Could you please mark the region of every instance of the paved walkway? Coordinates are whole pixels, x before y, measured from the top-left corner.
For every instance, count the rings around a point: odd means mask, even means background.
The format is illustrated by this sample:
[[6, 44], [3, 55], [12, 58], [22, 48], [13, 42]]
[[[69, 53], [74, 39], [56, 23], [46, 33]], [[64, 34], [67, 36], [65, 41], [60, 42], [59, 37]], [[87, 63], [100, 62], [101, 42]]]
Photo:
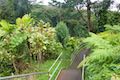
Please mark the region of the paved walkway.
[[79, 64], [83, 59], [83, 57], [84, 53], [87, 57], [90, 52], [90, 49], [85, 49], [79, 53], [75, 55], [75, 58], [74, 58], [72, 63], [68, 69], [64, 70], [61, 71], [57, 79], [58, 80], [83, 80], [81, 79], [82, 77], [81, 78], [82, 73], [82, 68], [78, 69], [77, 68], [77, 67]]
[[77, 70], [62, 70], [58, 78], [58, 80], [81, 80], [80, 77], [80, 72]]

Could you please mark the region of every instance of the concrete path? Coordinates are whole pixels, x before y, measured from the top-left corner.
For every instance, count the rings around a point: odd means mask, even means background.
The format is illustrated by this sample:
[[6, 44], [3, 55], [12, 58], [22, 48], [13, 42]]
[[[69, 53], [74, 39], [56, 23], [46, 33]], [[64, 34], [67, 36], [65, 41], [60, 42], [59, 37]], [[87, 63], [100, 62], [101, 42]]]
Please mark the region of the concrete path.
[[83, 55], [84, 55], [88, 56], [90, 52], [90, 49], [84, 49], [84, 50], [77, 54], [75, 56], [73, 60], [71, 65], [70, 65], [68, 69], [64, 70], [62, 70], [58, 76], [57, 80], [83, 80], [81, 79], [82, 77], [82, 68], [78, 69], [77, 68], [77, 67], [79, 64], [83, 59]]

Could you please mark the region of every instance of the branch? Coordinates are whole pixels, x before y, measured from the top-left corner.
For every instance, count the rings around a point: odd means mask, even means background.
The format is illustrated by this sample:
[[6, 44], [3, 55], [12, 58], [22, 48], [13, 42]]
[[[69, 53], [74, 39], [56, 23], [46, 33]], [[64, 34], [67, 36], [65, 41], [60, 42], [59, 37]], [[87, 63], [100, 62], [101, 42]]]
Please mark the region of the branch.
[[81, 9], [83, 6], [79, 7], [80, 8], [76, 7], [77, 10], [84, 22], [85, 21], [87, 23], [86, 19], [83, 17], [81, 11], [78, 9]]

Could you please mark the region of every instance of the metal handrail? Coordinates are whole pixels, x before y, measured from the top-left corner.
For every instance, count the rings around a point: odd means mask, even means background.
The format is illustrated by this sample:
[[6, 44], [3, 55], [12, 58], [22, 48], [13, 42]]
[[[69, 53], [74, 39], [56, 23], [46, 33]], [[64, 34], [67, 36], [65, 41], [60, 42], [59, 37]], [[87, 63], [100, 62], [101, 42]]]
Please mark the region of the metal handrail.
[[62, 55], [63, 53], [61, 51], [61, 53], [52, 65], [47, 72], [37, 72], [26, 74], [16, 75], [3, 77], [0, 77], [0, 80], [5, 80], [17, 78], [23, 78], [28, 77], [32, 75], [37, 75], [42, 74], [40, 75], [44, 74], [48, 74], [49, 79], [47, 80], [51, 80], [53, 77], [55, 73], [59, 67], [62, 62], [62, 60], [60, 60], [60, 61], [53, 72], [51, 76], [50, 77], [50, 72], [55, 65], [58, 61]]
[[86, 43], [82, 43], [77, 47], [79, 48], [76, 48], [73, 52], [73, 54], [75, 54], [79, 52], [80, 50], [81, 52], [81, 48], [82, 50], [85, 46], [86, 48]]
[[53, 72], [49, 79], [50, 80], [52, 79], [55, 73], [59, 67], [62, 61], [62, 59], [58, 64], [54, 71]]
[[58, 60], [59, 60], [63, 53], [61, 53], [53, 64], [48, 71], [49, 73], [55, 65]]
[[48, 74], [48, 72], [36, 72], [27, 74], [16, 75], [4, 77], [0, 77], [0, 80], [3, 80], [16, 78], [27, 77], [33, 75], [46, 74]]
[[[85, 76], [85, 63], [83, 63], [82, 72], [82, 80], [86, 80], [83, 78], [85, 78], [84, 74]], [[86, 55], [83, 55], [83, 60], [85, 60]]]
[[[62, 60], [60, 60], [60, 61], [55, 69], [51, 75], [49, 74], [49, 78], [50, 76], [49, 80], [51, 80], [53, 77], [55, 73], [61, 64], [62, 62]], [[50, 72], [55, 65], [58, 61], [62, 55], [64, 53], [61, 53], [53, 64], [48, 71], [50, 73]]]
[[58, 73], [55, 79], [56, 80], [58, 79], [59, 75], [63, 69], [64, 68], [61, 68]]

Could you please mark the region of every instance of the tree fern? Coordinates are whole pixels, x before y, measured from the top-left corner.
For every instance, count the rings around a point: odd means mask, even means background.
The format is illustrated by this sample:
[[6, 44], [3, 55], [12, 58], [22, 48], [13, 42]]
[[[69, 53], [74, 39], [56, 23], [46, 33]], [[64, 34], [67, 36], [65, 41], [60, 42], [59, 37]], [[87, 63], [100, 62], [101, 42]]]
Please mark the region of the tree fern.
[[92, 52], [91, 52], [90, 56], [86, 57], [86, 59], [81, 63], [80, 63], [79, 67], [85, 62], [86, 67], [85, 72], [85, 80], [109, 80], [115, 75], [120, 75], [120, 53], [119, 55], [120, 49], [119, 43], [120, 39], [120, 34], [119, 30], [120, 30], [118, 27], [120, 26], [108, 26], [106, 29], [106, 31], [97, 35], [92, 33], [90, 33], [91, 35], [91, 37], [86, 38], [84, 41], [84, 42], [89, 44], [86, 44], [92, 48]]

